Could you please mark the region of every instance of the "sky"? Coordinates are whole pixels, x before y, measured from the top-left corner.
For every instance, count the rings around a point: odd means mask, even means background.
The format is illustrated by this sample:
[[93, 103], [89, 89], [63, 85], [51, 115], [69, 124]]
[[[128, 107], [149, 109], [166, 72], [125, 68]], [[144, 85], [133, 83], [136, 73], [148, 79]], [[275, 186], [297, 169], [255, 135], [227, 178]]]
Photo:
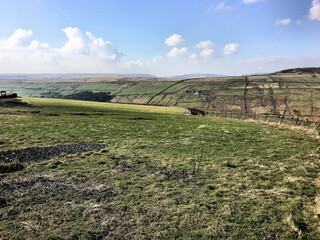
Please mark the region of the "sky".
[[0, 74], [21, 73], [139, 73], [163, 76], [197, 73], [206, 73], [230, 75], [239, 75], [257, 73], [266, 73], [288, 68], [301, 67], [320, 67], [320, 0], [163, 0], [159, 1], [145, 0], [0, 0]]

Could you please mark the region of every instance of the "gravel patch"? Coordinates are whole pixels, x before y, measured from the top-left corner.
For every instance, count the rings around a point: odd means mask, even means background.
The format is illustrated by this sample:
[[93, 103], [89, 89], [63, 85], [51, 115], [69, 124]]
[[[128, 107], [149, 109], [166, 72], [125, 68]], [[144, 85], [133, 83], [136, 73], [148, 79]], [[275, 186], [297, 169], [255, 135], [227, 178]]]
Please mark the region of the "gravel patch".
[[72, 144], [68, 145], [63, 145], [44, 147], [34, 147], [16, 150], [0, 151], [0, 163], [9, 163], [15, 161], [22, 163], [27, 163], [33, 161], [37, 161], [48, 160], [52, 158], [60, 155], [61, 153], [72, 154], [80, 152], [85, 152], [102, 149], [106, 147], [105, 145], [95, 144]]

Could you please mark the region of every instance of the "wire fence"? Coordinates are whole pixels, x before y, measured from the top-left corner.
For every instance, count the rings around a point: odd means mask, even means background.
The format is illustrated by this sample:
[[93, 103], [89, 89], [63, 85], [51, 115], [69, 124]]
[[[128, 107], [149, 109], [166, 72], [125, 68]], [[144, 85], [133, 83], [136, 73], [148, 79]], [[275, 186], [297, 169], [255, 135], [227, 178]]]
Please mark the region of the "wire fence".
[[281, 124], [289, 126], [300, 126], [305, 128], [312, 129], [317, 132], [318, 135], [320, 135], [320, 121], [318, 120], [311, 120], [305, 117], [304, 118], [300, 117], [284, 116], [277, 115], [261, 114], [255, 114], [233, 113], [222, 113], [210, 112], [206, 115], [212, 117], [218, 117], [235, 119], [242, 120], [254, 120], [266, 122], [270, 123], [274, 123]]

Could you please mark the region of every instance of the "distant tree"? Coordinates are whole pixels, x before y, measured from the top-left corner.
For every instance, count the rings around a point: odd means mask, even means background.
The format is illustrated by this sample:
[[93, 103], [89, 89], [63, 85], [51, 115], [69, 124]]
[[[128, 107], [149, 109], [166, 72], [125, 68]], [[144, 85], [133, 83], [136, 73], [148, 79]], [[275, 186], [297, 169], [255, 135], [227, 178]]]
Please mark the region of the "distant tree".
[[68, 95], [61, 97], [65, 99], [82, 100], [89, 101], [106, 102], [110, 102], [113, 97], [110, 92], [100, 92], [94, 93], [91, 91], [80, 91], [82, 92], [78, 92]]

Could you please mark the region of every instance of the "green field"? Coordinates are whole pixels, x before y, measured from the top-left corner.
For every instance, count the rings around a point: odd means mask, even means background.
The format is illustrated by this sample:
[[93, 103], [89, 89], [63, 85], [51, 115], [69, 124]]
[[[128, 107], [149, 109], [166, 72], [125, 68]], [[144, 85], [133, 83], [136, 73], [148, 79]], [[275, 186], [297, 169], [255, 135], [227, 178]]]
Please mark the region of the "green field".
[[187, 79], [177, 80], [170, 79], [122, 78], [93, 78], [86, 81], [82, 79], [44, 80], [0, 80], [0, 89], [18, 93], [19, 96], [28, 97], [54, 98], [60, 94], [63, 96], [69, 95], [81, 91], [88, 90], [94, 92], [109, 92], [113, 97], [111, 101], [115, 103], [127, 103], [170, 106], [177, 106], [187, 108], [199, 108], [206, 111], [217, 112], [242, 113], [250, 113], [280, 115], [315, 117], [320, 117], [320, 81], [318, 75], [298, 72], [300, 73], [278, 73], [256, 76]]
[[319, 223], [315, 201], [319, 191], [319, 139], [309, 135], [304, 132], [240, 121], [183, 115], [184, 108], [147, 106], [33, 98], [22, 98], [29, 105], [0, 103], [0, 150], [7, 150], [38, 146], [48, 146], [73, 143], [99, 143], [107, 145], [103, 150], [69, 155], [63, 154], [51, 160], [27, 164], [24, 170], [0, 175], [0, 200], [9, 203], [0, 207], [0, 239], [320, 239]]

